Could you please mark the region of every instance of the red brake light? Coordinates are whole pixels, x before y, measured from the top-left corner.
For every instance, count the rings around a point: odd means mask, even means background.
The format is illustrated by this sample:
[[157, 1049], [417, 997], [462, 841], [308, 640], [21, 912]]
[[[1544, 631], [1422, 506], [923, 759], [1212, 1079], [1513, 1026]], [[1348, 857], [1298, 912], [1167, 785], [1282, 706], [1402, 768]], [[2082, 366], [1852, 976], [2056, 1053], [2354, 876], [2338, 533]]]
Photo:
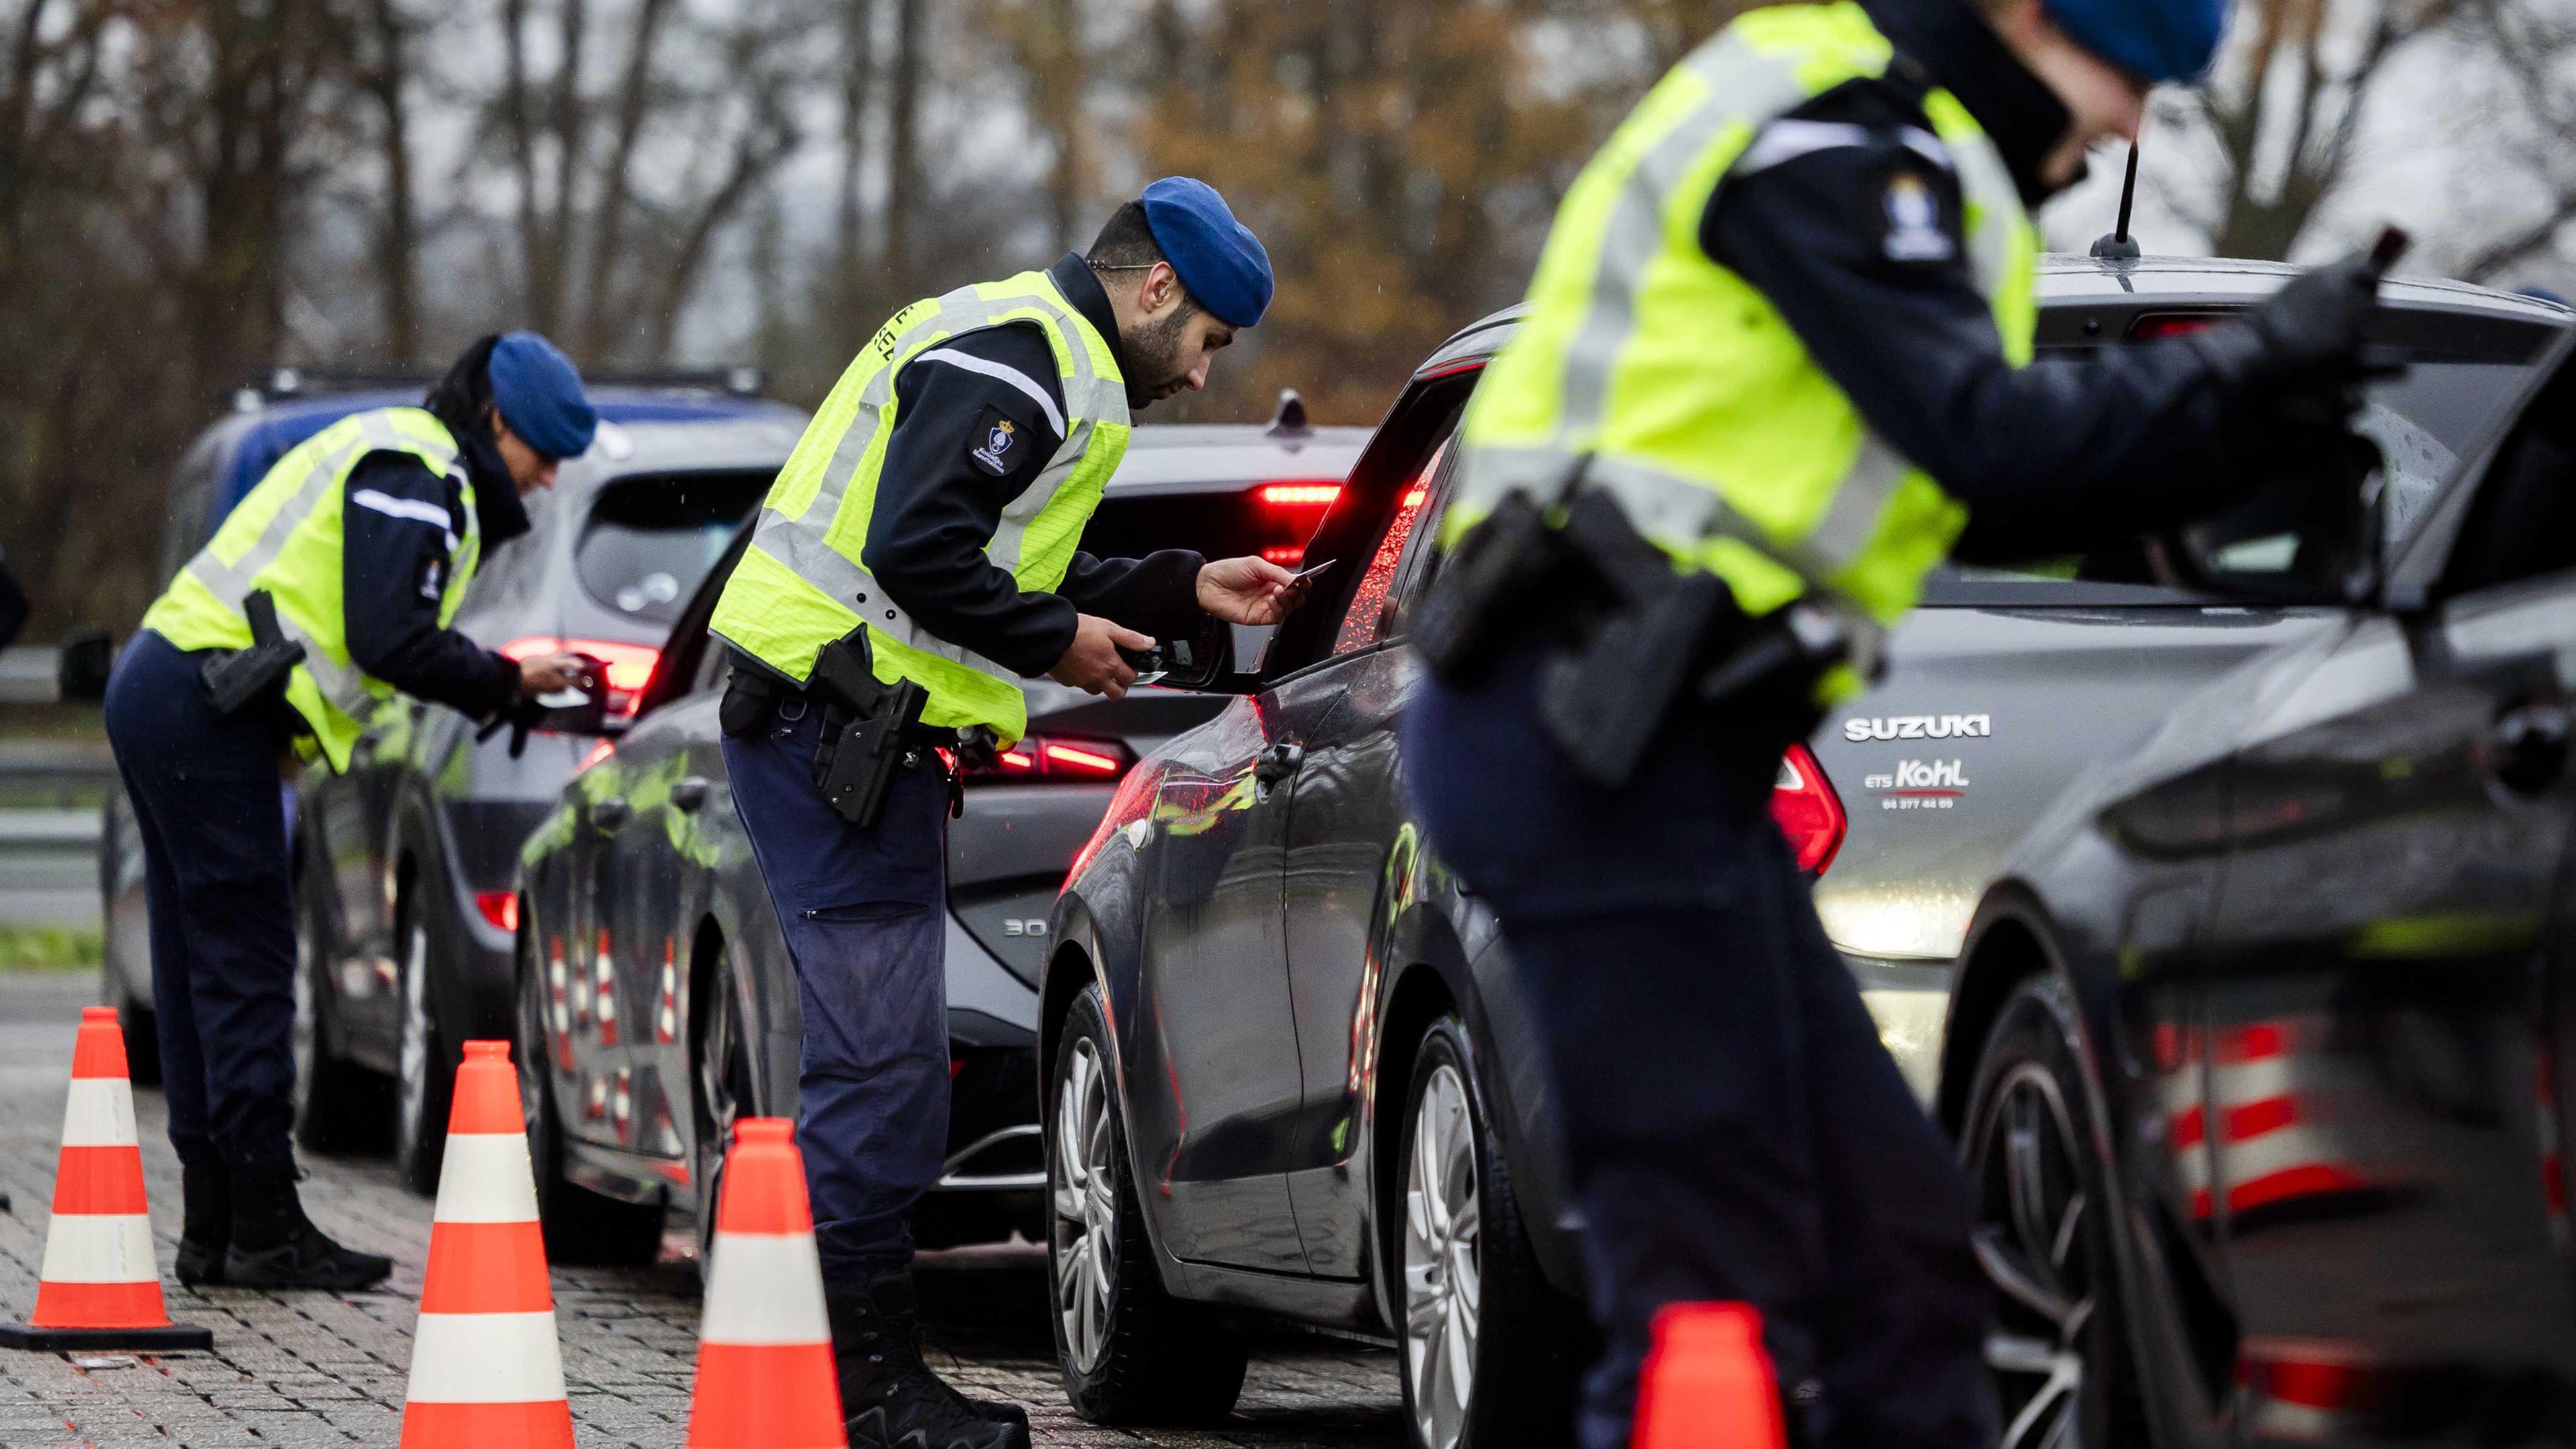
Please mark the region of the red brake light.
[[608, 708], [612, 714], [632, 715], [638, 695], [649, 682], [660, 660], [658, 647], [586, 639], [531, 636], [509, 641], [498, 651], [515, 660], [566, 652], [591, 656], [604, 662], [609, 689]]
[[2134, 321], [2128, 333], [2130, 340], [2145, 341], [2194, 333], [2207, 329], [2219, 319], [2213, 315], [2168, 314], [2143, 316]]
[[1122, 777], [1132, 760], [1125, 745], [1112, 741], [1031, 736], [998, 755], [993, 766], [968, 769], [970, 779], [1029, 778], [1041, 777], [1070, 780], [1107, 780]]
[[1293, 508], [1328, 508], [1337, 500], [1341, 487], [1339, 483], [1274, 483], [1262, 486], [1258, 491], [1262, 502], [1272, 507]]
[[1071, 744], [1051, 741], [1040, 746], [1040, 753], [1051, 772], [1115, 776], [1123, 768], [1123, 761], [1115, 755]]
[[1833, 788], [1810, 751], [1802, 744], [1792, 744], [1783, 757], [1770, 808], [1774, 819], [1796, 856], [1798, 868], [1804, 873], [1821, 873], [1830, 865], [1846, 833], [1846, 815]]
[[1301, 562], [1306, 548], [1302, 545], [1265, 547], [1260, 556], [1265, 560], [1285, 567], [1294, 568]]
[[478, 910], [488, 923], [505, 932], [516, 932], [519, 920], [519, 903], [514, 891], [503, 890], [476, 892], [475, 899]]

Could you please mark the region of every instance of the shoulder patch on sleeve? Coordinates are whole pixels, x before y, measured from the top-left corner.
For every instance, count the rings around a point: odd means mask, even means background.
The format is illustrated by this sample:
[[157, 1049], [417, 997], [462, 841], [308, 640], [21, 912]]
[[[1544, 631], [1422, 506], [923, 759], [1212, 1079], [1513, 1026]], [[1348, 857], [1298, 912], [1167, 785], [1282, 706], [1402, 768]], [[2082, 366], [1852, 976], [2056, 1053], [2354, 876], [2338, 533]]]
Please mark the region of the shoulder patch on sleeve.
[[1958, 246], [1944, 225], [1943, 206], [1938, 192], [1912, 169], [1899, 168], [1889, 176], [1882, 199], [1885, 227], [1882, 236], [1882, 250], [1889, 260], [1908, 263], [1943, 263], [1956, 259]]
[[997, 405], [988, 404], [977, 413], [974, 425], [967, 431], [966, 450], [969, 463], [987, 476], [1004, 477], [1016, 471], [1033, 451], [1033, 443], [1027, 429], [1003, 413]]

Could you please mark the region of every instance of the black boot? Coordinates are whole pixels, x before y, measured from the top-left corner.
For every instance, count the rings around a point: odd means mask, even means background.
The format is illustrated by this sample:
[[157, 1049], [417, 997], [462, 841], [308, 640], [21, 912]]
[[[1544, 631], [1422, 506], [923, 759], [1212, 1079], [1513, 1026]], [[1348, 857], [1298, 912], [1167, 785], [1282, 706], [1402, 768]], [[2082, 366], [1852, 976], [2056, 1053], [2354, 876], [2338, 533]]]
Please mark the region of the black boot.
[[235, 1168], [232, 1174], [233, 1229], [231, 1245], [225, 1259], [226, 1281], [235, 1286], [277, 1289], [309, 1288], [345, 1292], [368, 1288], [390, 1275], [391, 1258], [348, 1250], [327, 1237], [304, 1216], [292, 1163], [270, 1168]]
[[224, 1284], [227, 1252], [232, 1235], [233, 1209], [229, 1169], [218, 1159], [183, 1162], [183, 1230], [173, 1269], [180, 1283], [191, 1286]]
[[1030, 1440], [1024, 1411], [1014, 1405], [979, 1403], [967, 1399], [929, 1370], [919, 1354], [918, 1319], [908, 1271], [874, 1279], [868, 1293], [834, 1292], [826, 1296], [849, 1449], [1028, 1449]]

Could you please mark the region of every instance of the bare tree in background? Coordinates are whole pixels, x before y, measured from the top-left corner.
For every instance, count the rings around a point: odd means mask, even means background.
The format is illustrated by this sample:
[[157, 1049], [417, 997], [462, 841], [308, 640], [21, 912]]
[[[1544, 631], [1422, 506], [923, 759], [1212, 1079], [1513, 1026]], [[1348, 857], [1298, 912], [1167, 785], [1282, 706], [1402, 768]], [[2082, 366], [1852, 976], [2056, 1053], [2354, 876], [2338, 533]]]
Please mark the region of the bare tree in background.
[[[723, 229], [745, 213], [761, 186], [801, 141], [796, 102], [817, 73], [802, 44], [824, 7], [819, 0], [754, 0], [708, 19], [671, 0], [634, 0], [611, 11], [588, 0], [500, 0], [503, 76], [488, 109], [487, 134], [505, 153], [514, 183], [516, 256], [529, 325], [559, 336], [580, 356], [598, 363], [654, 364], [668, 360], [681, 318]], [[540, 24], [550, 29], [555, 68], [544, 76], [532, 69], [530, 38]], [[594, 61], [605, 31], [618, 48], [604, 79]]]
[[2490, 0], [2466, 13], [2462, 29], [2498, 64], [2506, 84], [2486, 115], [2481, 160], [2504, 183], [2493, 188], [2527, 202], [2509, 209], [2499, 230], [2458, 244], [2457, 274], [2469, 280], [2500, 283], [2558, 253], [2576, 219], [2576, 4], [2561, 0]]
[[2360, 125], [2369, 96], [2405, 43], [2446, 22], [2456, 0], [2360, 0], [2370, 11], [2357, 26], [2328, 0], [2242, 0], [2235, 23], [2252, 34], [2223, 57], [2212, 79], [2204, 85], [2159, 92], [2158, 140], [2176, 129], [2195, 138], [2187, 167], [2197, 172], [2196, 195], [2175, 202], [2208, 237], [2217, 255], [2276, 259], [2285, 257], [2325, 200], [2351, 173]]

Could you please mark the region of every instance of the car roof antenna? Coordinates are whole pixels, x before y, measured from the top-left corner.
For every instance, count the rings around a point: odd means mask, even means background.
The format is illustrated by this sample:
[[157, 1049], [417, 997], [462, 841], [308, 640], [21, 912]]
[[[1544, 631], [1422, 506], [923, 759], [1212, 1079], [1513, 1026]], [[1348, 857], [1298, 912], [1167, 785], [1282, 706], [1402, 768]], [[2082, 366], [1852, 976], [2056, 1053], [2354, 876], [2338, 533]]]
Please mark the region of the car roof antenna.
[[2115, 231], [2094, 240], [2089, 254], [2096, 259], [2115, 262], [2138, 260], [2142, 254], [2141, 246], [2130, 234], [2131, 217], [2139, 165], [2139, 146], [2133, 141], [2129, 148]]
[[1266, 432], [1274, 436], [1300, 434], [1310, 431], [1306, 404], [1295, 388], [1282, 388], [1276, 410]]

